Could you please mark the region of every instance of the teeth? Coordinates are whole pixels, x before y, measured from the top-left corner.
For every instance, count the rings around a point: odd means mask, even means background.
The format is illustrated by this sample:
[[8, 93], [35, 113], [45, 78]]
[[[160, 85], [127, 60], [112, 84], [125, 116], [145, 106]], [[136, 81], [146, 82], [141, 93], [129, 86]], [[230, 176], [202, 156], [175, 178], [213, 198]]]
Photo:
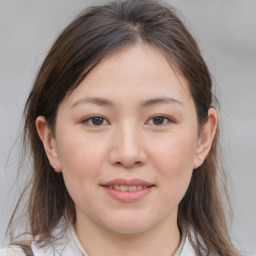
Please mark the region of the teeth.
[[129, 191], [136, 191], [137, 190], [136, 186], [129, 186]]
[[121, 185], [120, 188], [121, 191], [128, 191], [128, 186]]
[[117, 190], [126, 192], [127, 191], [136, 191], [141, 190], [147, 188], [147, 186], [140, 186], [142, 185], [137, 186], [133, 186], [119, 185], [115, 185], [113, 186], [108, 186], [109, 188]]

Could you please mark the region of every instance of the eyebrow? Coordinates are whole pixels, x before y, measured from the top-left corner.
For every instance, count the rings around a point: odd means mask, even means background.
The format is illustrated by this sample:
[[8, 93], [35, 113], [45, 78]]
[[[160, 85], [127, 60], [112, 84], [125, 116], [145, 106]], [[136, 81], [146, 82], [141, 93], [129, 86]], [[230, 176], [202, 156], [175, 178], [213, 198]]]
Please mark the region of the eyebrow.
[[[72, 106], [72, 108], [78, 105], [89, 103], [95, 104], [97, 105], [113, 107], [115, 103], [107, 99], [95, 97], [85, 97], [75, 102]], [[164, 104], [171, 103], [176, 103], [180, 105], [183, 105], [182, 102], [176, 99], [168, 97], [160, 97], [158, 98], [154, 98], [143, 101], [140, 105], [141, 108], [148, 107], [154, 105]]]
[[103, 98], [93, 97], [87, 97], [83, 98], [79, 100], [72, 105], [72, 107], [76, 107], [75, 106], [87, 103], [90, 103], [98, 105], [107, 106], [112, 106], [110, 107], [114, 106], [114, 103], [111, 101]]
[[172, 103], [178, 103], [179, 105], [183, 105], [182, 102], [176, 99], [168, 97], [161, 97], [159, 98], [154, 98], [144, 101], [139, 105], [142, 107], [147, 107], [153, 105], [163, 104]]

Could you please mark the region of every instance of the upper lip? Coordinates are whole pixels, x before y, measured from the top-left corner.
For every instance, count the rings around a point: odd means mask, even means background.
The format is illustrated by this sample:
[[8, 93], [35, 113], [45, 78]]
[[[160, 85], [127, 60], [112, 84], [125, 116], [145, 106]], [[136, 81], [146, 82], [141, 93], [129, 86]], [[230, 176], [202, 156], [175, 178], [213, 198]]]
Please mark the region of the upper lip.
[[117, 185], [132, 186], [152, 186], [155, 184], [150, 183], [140, 179], [129, 179], [117, 178], [119, 179], [114, 179], [107, 182], [101, 185], [106, 186], [113, 186]]

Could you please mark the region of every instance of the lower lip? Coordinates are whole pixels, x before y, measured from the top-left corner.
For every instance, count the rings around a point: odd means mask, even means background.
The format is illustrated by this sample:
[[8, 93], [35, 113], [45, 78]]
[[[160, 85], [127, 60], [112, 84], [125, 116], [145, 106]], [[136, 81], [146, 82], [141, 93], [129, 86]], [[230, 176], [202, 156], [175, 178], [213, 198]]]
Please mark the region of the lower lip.
[[153, 186], [145, 188], [140, 190], [134, 191], [121, 191], [109, 188], [110, 187], [104, 187], [103, 185], [103, 187], [108, 194], [109, 195], [115, 199], [116, 199], [123, 202], [131, 202], [136, 201], [143, 198], [144, 197], [152, 190]]

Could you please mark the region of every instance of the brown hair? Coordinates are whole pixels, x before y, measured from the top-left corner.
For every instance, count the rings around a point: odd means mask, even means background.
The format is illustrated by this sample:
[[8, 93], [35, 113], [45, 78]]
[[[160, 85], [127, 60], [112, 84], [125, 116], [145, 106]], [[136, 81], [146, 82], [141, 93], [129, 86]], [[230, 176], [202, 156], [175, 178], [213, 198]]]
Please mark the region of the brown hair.
[[[189, 83], [191, 93], [195, 103], [199, 126], [204, 125], [208, 117], [208, 110], [212, 105], [213, 98], [211, 77], [195, 41], [170, 6], [151, 0], [131, 0], [123, 1], [117, 0], [104, 5], [90, 8], [86, 10], [73, 21], [59, 36], [49, 52], [40, 69], [33, 86], [25, 107], [24, 147], [30, 146], [33, 160], [31, 186], [28, 202], [28, 208], [30, 233], [34, 237], [38, 235], [40, 242], [47, 241], [62, 216], [68, 220], [74, 222], [76, 217], [74, 203], [68, 193], [63, 180], [62, 174], [54, 171], [50, 165], [36, 130], [35, 123], [36, 118], [41, 115], [46, 117], [47, 123], [54, 133], [56, 114], [59, 105], [68, 92], [76, 88], [91, 70], [103, 59], [110, 54], [128, 46], [139, 43], [149, 44], [159, 49], [175, 69], [185, 77]], [[197, 255], [208, 255], [212, 252], [227, 256], [238, 255], [230, 240], [218, 185], [220, 176], [225, 182], [225, 176], [218, 164], [217, 155], [218, 129], [211, 150], [204, 162], [198, 169], [193, 172], [192, 179], [187, 191], [179, 206], [178, 217], [178, 224], [180, 228], [187, 228], [189, 231], [188, 235]], [[9, 224], [10, 231], [15, 217], [19, 204], [18, 202]]]

